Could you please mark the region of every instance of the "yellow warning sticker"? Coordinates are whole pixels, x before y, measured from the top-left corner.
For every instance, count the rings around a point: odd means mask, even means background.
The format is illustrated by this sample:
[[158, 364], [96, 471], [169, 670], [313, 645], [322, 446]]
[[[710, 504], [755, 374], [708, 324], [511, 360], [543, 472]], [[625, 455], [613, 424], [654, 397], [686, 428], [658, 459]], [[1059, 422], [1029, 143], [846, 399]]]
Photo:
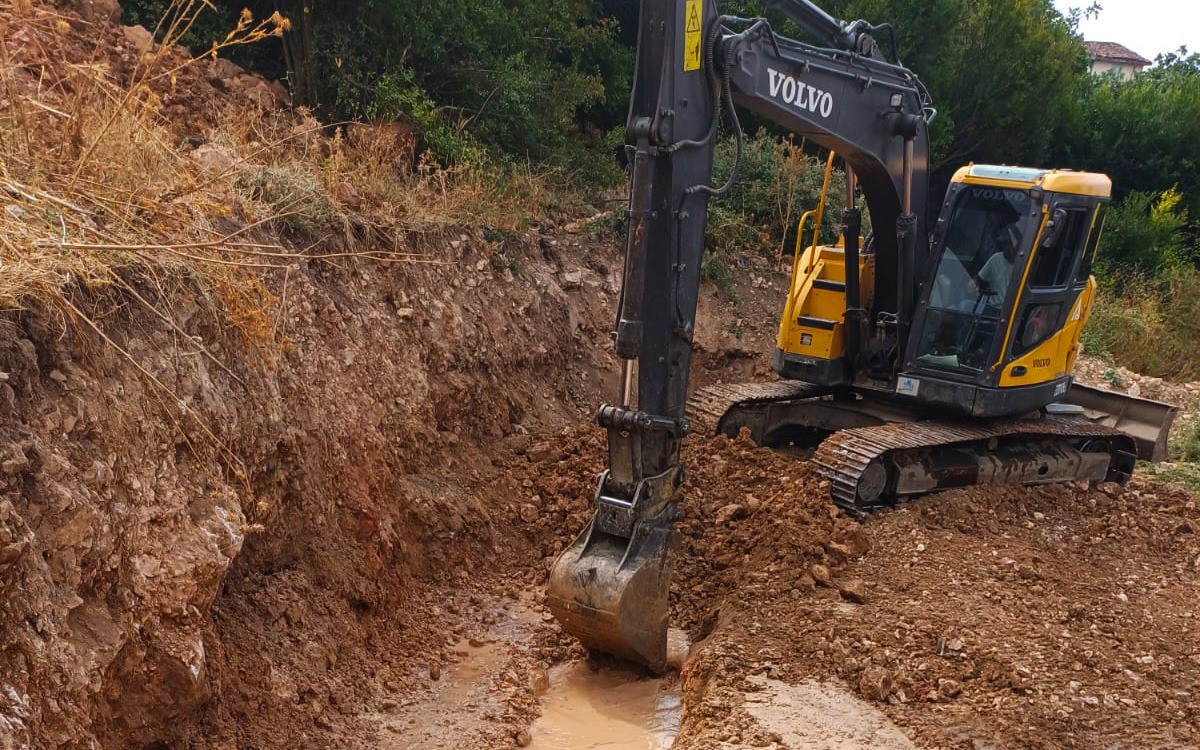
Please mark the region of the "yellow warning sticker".
[[687, 0], [685, 12], [686, 21], [685, 28], [684, 53], [684, 62], [683, 67], [684, 71], [695, 71], [701, 68], [702, 29], [703, 9], [703, 0]]

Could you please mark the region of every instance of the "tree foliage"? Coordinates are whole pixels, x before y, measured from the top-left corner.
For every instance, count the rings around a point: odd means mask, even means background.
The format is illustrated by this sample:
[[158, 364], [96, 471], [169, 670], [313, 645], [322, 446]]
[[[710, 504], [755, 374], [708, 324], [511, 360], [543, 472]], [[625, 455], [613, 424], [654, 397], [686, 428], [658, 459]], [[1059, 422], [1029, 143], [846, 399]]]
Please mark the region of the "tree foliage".
[[1118, 280], [1133, 273], [1140, 277], [1155, 277], [1172, 268], [1192, 260], [1183, 231], [1187, 224], [1187, 210], [1181, 205], [1182, 195], [1175, 187], [1161, 193], [1133, 192], [1111, 207], [1107, 214], [1096, 271], [1104, 276]]
[[950, 169], [970, 160], [1037, 163], [1048, 157], [1050, 136], [1061, 114], [1069, 107], [1076, 82], [1087, 66], [1084, 50], [1071, 19], [1058, 12], [1048, 0], [832, 0], [828, 9], [843, 19], [863, 18], [875, 24], [890, 23], [895, 30], [900, 60], [921, 77], [930, 90], [938, 114], [931, 129], [934, 165]]
[[1186, 207], [1195, 215], [1200, 215], [1200, 54], [1187, 55], [1183, 50], [1179, 53], [1160, 56], [1155, 66], [1130, 79], [1124, 79], [1114, 74], [1086, 77], [1080, 83], [1071, 109], [1060, 123], [1055, 139], [1062, 164], [1104, 172], [1112, 176], [1118, 196], [1133, 192], [1160, 192], [1175, 186], [1183, 194]]
[[[605, 161], [613, 139], [604, 136], [623, 125], [637, 31], [638, 0], [372, 0], [350, 3], [326, 0], [248, 0], [256, 16], [282, 10], [293, 26], [283, 40], [250, 52], [252, 67], [287, 79], [295, 100], [329, 119], [402, 119], [412, 124], [429, 150], [445, 161], [498, 153], [575, 168], [588, 149]], [[931, 129], [933, 163], [942, 183], [955, 167], [971, 160], [1091, 169], [1112, 175], [1119, 198], [1133, 192], [1159, 195], [1176, 185], [1190, 216], [1200, 216], [1200, 56], [1179, 52], [1131, 80], [1089, 75], [1075, 15], [1062, 16], [1048, 0], [819, 0], [834, 17], [892, 24], [899, 58], [926, 82], [939, 113]], [[746, 16], [766, 15], [783, 34], [805, 36], [758, 0], [721, 0], [721, 11]], [[151, 26], [169, 0], [126, 0], [125, 20]], [[195, 31], [198, 47], [244, 4], [236, 0], [216, 0], [217, 12]], [[890, 37], [881, 32], [880, 44], [891, 53]]]

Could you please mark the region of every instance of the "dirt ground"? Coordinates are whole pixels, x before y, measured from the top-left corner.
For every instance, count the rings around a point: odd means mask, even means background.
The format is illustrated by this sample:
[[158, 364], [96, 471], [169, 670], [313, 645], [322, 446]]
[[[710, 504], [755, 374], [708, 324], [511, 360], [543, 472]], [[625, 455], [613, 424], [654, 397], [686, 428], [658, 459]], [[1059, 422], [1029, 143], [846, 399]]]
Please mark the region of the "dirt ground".
[[[633, 691], [666, 704], [675, 748], [1091, 748], [1196, 747], [1200, 733], [1192, 695], [1200, 685], [1195, 589], [1200, 571], [1200, 514], [1192, 494], [1140, 479], [1125, 488], [984, 489], [948, 492], [857, 522], [841, 516], [801, 456], [760, 449], [745, 441], [692, 435], [685, 446], [671, 618], [693, 646], [679, 673], [660, 684], [600, 660], [583, 669], [613, 678], [603, 685], [560, 693], [587, 655], [557, 627], [544, 606], [543, 587], [550, 564], [588, 519], [595, 477], [604, 464], [604, 441], [590, 411], [614, 386], [603, 335], [611, 315], [616, 254], [609, 243], [569, 229], [548, 229], [509, 249], [546, 268], [507, 282], [476, 260], [486, 249], [468, 236], [459, 267], [389, 273], [382, 292], [367, 273], [314, 276], [313, 300], [291, 315], [298, 359], [281, 361], [281, 402], [308, 432], [267, 451], [288, 419], [275, 414], [250, 446], [260, 506], [248, 509], [244, 541], [222, 568], [204, 568], [209, 593], [186, 591], [194, 609], [144, 620], [141, 650], [83, 617], [99, 604], [70, 610], [67, 639], [104, 665], [95, 702], [44, 704], [47, 670], [29, 672], [27, 717], [93, 728], [101, 747], [282, 748], [549, 747], [539, 713], [572, 701], [591, 708], [597, 748], [612, 727], [641, 722], [619, 697]], [[750, 271], [734, 290], [704, 289], [695, 380], [700, 384], [766, 377], [779, 277]], [[145, 548], [171, 567], [169, 549], [149, 538], [113, 555], [155, 581]], [[394, 310], [437, 287], [446, 290], [438, 303], [421, 311], [415, 328]], [[45, 362], [87, 382], [68, 352], [36, 337]], [[475, 365], [450, 364], [459, 346], [488, 353]], [[493, 324], [467, 329], [460, 321], [510, 306]], [[332, 350], [356, 363], [336, 376], [323, 363]], [[51, 747], [49, 729], [4, 746]], [[54, 403], [44, 374], [29, 403]], [[21, 589], [9, 589], [6, 612], [20, 612]], [[381, 330], [396, 339], [384, 347], [363, 347]], [[174, 676], [179, 663], [199, 665], [194, 679]], [[320, 437], [319, 424], [335, 437], [340, 457]], [[354, 383], [371, 383], [372, 397], [357, 396]], [[9, 364], [18, 389], [29, 379]], [[102, 569], [86, 585], [101, 592]], [[92, 714], [70, 714], [72, 706], [94, 706]], [[158, 653], [201, 655], [171, 661]], [[302, 352], [322, 353], [309, 368]]]
[[[1193, 496], [1179, 489], [1138, 480], [1126, 488], [977, 489], [944, 493], [858, 522], [846, 518], [826, 500], [826, 489], [801, 459], [723, 438], [690, 437], [687, 441], [671, 617], [695, 645], [677, 680], [682, 716], [674, 748], [759, 747], [1088, 748], [1194, 747], [1200, 740], [1200, 721], [1190, 697], [1200, 685], [1195, 589], [1200, 571], [1200, 514]], [[360, 616], [353, 627], [370, 628], [372, 645], [316, 680], [313, 734], [339, 747], [502, 747], [538, 740], [536, 718], [549, 675], [585, 656], [549, 617], [541, 599], [549, 564], [587, 520], [595, 478], [604, 461], [603, 435], [583, 416], [576, 425], [492, 445], [471, 493], [498, 514], [492, 547], [447, 562], [460, 568], [410, 600], [403, 613]], [[770, 339], [773, 321], [752, 331], [712, 315], [697, 365], [699, 382], [762, 377], [765, 357], [751, 348]], [[255, 591], [228, 588], [216, 611], [223, 628], [248, 635], [247, 653], [278, 653], [306, 668], [292, 645], [254, 641], [277, 636], [245, 616]], [[733, 312], [770, 308], [769, 285], [743, 289]], [[238, 714], [237, 747], [262, 741], [255, 710]], [[355, 697], [322, 699], [321, 692], [347, 682], [358, 686]], [[864, 718], [831, 726], [819, 719], [831, 711]], [[706, 289], [704, 308], [721, 310], [722, 290]], [[383, 650], [394, 656], [383, 665], [370, 662]], [[797, 698], [788, 691], [814, 691], [818, 697]]]
[[[550, 223], [501, 241], [477, 229], [413, 231], [397, 249], [425, 253], [434, 263], [417, 267], [297, 262], [277, 318], [285, 345], [271, 358], [256, 357], [184, 293], [168, 322], [135, 313], [101, 294], [80, 296], [128, 353], [124, 357], [33, 309], [0, 320], [0, 748], [397, 748], [609, 747], [878, 749], [1187, 748], [1198, 747], [1200, 510], [1192, 493], [1142, 477], [1127, 486], [976, 489], [942, 493], [856, 522], [837, 511], [803, 456], [756, 448], [747, 441], [692, 435], [685, 444], [670, 621], [680, 632], [679, 669], [661, 681], [585, 653], [559, 629], [543, 603], [549, 565], [587, 521], [606, 446], [592, 415], [616, 384], [608, 336], [618, 291], [618, 240]], [[786, 279], [759, 258], [742, 258], [729, 288], [703, 288], [692, 385], [766, 379]], [[1200, 388], [1136, 376], [1085, 357], [1080, 378], [1189, 406]], [[190, 132], [207, 127], [198, 113], [223, 96], [208, 74], [198, 73], [163, 110]], [[131, 361], [169, 383], [193, 416], [171, 410]], [[132, 61], [138, 37], [101, 23], [97, 36]], [[273, 106], [260, 82], [237, 72], [232, 80]], [[205, 342], [218, 361], [198, 357], [180, 331]]]

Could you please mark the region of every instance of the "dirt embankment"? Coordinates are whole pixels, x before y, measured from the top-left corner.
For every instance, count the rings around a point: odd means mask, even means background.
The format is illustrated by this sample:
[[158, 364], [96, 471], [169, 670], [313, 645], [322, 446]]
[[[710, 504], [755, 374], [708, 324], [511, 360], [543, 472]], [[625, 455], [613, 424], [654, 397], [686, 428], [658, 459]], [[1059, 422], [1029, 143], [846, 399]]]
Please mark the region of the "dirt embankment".
[[[1200, 580], [1200, 511], [1194, 496], [1179, 489], [1138, 480], [1127, 487], [984, 488], [947, 492], [859, 522], [843, 517], [827, 500], [827, 489], [804, 461], [738, 440], [692, 436], [682, 456], [689, 476], [683, 488], [671, 616], [696, 644], [682, 674], [683, 722], [674, 747], [994, 748], [1193, 747], [1200, 738], [1200, 717], [1189, 697], [1200, 687], [1200, 636], [1194, 591]], [[587, 518], [593, 470], [605, 460], [602, 436], [584, 428], [535, 445], [511, 465], [529, 499], [512, 520], [547, 565]], [[826, 717], [831, 709], [846, 719], [831, 727]]]
[[[436, 607], [473, 606], [425, 599], [437, 582], [454, 585], [485, 578], [506, 537], [507, 505], [478, 491], [496, 472], [490, 460], [547, 426], [582, 419], [570, 404], [593, 401], [604, 356], [597, 342], [615, 295], [612, 279], [587, 267], [608, 268], [609, 259], [571, 236], [514, 238], [500, 248], [471, 234], [413, 235], [406, 250], [428, 252], [433, 265], [297, 264], [282, 298], [279, 351], [250, 351], [236, 332], [212, 325], [210, 312], [181, 292], [170, 322], [132, 312], [114, 299], [79, 300], [105, 316], [104, 329], [118, 348], [31, 311], [7, 316], [0, 351], [4, 495], [0, 499], [0, 724], [6, 747], [141, 746], [205, 737], [199, 746], [332, 746], [336, 716], [358, 713], [375, 692], [447, 657], [451, 649]], [[499, 250], [522, 266], [518, 274], [492, 261]]]

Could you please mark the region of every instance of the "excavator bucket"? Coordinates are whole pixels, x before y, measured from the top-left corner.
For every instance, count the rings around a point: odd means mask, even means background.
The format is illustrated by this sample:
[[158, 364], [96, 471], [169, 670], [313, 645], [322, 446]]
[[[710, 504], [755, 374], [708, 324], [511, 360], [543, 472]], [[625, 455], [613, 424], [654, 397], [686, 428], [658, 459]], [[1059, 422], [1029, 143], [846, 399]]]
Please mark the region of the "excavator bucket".
[[579, 536], [560, 556], [552, 568], [547, 587], [547, 605], [564, 630], [577, 637], [589, 651], [601, 652], [644, 665], [657, 674], [666, 670], [668, 596], [672, 568], [669, 553], [674, 515], [672, 510], [666, 510], [657, 517], [641, 519], [630, 538], [604, 533], [593, 519]]

